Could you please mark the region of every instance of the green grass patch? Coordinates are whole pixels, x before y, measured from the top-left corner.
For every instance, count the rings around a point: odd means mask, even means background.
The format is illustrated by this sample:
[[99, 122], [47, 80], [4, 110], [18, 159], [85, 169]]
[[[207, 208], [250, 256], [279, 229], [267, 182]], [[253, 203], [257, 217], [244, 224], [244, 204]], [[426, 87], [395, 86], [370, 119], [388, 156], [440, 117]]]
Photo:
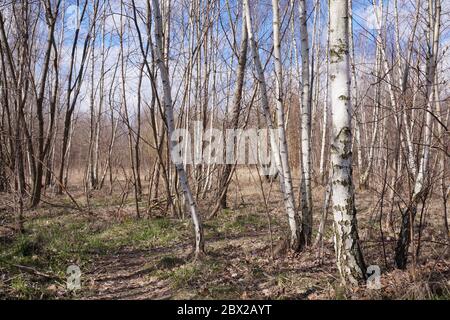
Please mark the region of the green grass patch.
[[[193, 290], [193, 288], [210, 279], [212, 279], [216, 277], [224, 271], [226, 263], [215, 261], [213, 257], [206, 257], [200, 261], [183, 264], [178, 264], [170, 269], [158, 269], [152, 274], [160, 279], [169, 280], [172, 288], [176, 290], [186, 289]], [[168, 257], [160, 259], [165, 261]], [[168, 259], [172, 260], [172, 256]]]
[[[152, 219], [131, 219], [121, 222], [105, 222], [94, 220], [86, 216], [64, 214], [50, 218], [38, 218], [28, 221], [25, 225], [26, 232], [7, 243], [0, 243], [0, 269], [6, 270], [11, 280], [6, 285], [8, 290], [14, 297], [21, 298], [40, 297], [52, 280], [38, 279], [30, 274], [25, 274], [13, 265], [23, 265], [65, 279], [67, 267], [72, 264], [76, 264], [83, 270], [88, 270], [91, 263], [95, 261], [98, 255], [112, 253], [126, 247], [133, 247], [133, 249], [144, 249], [153, 247], [166, 246], [186, 239], [186, 233], [190, 233], [183, 222], [164, 218]], [[162, 263], [175, 266], [181, 264], [178, 260], [166, 257]]]
[[102, 249], [108, 251], [118, 249], [125, 246], [132, 246], [136, 249], [159, 246], [166, 246], [179, 240], [184, 230], [183, 224], [176, 221], [163, 218], [148, 220], [143, 220], [130, 219], [120, 224], [114, 225], [107, 229], [95, 234], [89, 235], [88, 240], [88, 246], [92, 248]]
[[264, 217], [255, 213], [250, 213], [232, 214], [227, 212], [226, 214], [222, 213], [220, 216], [213, 220], [207, 221], [204, 225], [205, 232], [207, 238], [217, 237], [222, 235], [229, 236], [241, 235], [247, 232], [257, 231], [264, 230], [267, 226], [267, 219], [264, 219]]
[[171, 269], [175, 267], [184, 263], [186, 262], [184, 260], [177, 257], [172, 256], [168, 255], [169, 256], [164, 256], [158, 261], [157, 266], [156, 264], [157, 269]]

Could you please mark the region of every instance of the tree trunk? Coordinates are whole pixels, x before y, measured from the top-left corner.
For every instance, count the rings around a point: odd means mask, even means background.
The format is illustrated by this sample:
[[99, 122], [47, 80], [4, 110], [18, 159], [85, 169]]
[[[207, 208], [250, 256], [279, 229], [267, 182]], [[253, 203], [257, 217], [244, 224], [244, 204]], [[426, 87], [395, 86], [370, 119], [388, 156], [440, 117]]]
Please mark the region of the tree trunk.
[[434, 11], [433, 10], [432, 0], [429, 0], [429, 17], [431, 21], [428, 22], [429, 30], [428, 42], [429, 52], [427, 58], [427, 70], [426, 79], [427, 83], [426, 87], [427, 103], [425, 113], [425, 126], [423, 140], [423, 151], [420, 160], [418, 172], [415, 180], [413, 192], [409, 206], [402, 212], [402, 222], [395, 252], [395, 260], [397, 268], [402, 269], [406, 268], [409, 246], [413, 232], [413, 225], [415, 216], [417, 212], [417, 207], [423, 195], [428, 187], [427, 176], [429, 162], [432, 133], [432, 119], [433, 107], [435, 103], [435, 85], [438, 49], [439, 47], [439, 38], [441, 11], [441, 5], [440, 0], [435, 0]]
[[[252, 22], [248, 0], [244, 0], [244, 11], [249, 39], [252, 51], [254, 65], [256, 70], [259, 87], [261, 91], [261, 107], [269, 130], [270, 140], [272, 151], [278, 172], [280, 174], [280, 183], [284, 201], [290, 229], [290, 246], [292, 250], [297, 251], [301, 248], [301, 230], [299, 227], [298, 216], [295, 207], [295, 203], [292, 191], [292, 187], [288, 187], [288, 190], [286, 190], [285, 171], [282, 165], [281, 158], [281, 154], [277, 143], [273, 133], [274, 128], [269, 107], [265, 78], [252, 28]], [[284, 116], [281, 123], [284, 132]], [[287, 175], [288, 184], [291, 182]], [[287, 157], [287, 153], [283, 156]]]
[[[245, 20], [245, 16], [243, 16], [242, 27], [241, 43], [239, 53], [238, 62], [238, 66], [236, 78], [236, 85], [234, 94], [233, 107], [231, 114], [231, 124], [230, 129], [238, 129], [241, 106], [242, 95], [245, 73], [245, 69], [247, 61], [248, 38], [248, 34], [246, 25]], [[227, 200], [227, 193], [229, 182], [228, 182], [232, 169], [232, 164], [226, 164], [224, 172], [222, 178], [221, 177], [222, 184], [221, 188], [226, 188], [220, 200], [221, 206], [223, 209], [228, 207]]]
[[299, 0], [300, 25], [301, 45], [302, 73], [301, 114], [301, 182], [300, 189], [301, 195], [302, 229], [302, 244], [308, 246], [312, 244], [312, 225], [313, 221], [312, 210], [311, 169], [311, 105], [310, 75], [309, 46], [307, 22], [306, 0]]
[[354, 189], [352, 177], [352, 159], [351, 144], [352, 138], [351, 125], [350, 72], [349, 55], [348, 0], [330, 0], [330, 81], [332, 116], [331, 152], [332, 180], [332, 211], [334, 216], [335, 246], [337, 265], [343, 285], [357, 285], [360, 280], [365, 279], [365, 266], [358, 236], [356, 213], [354, 198]]
[[[173, 106], [171, 92], [171, 88], [167, 66], [164, 62], [162, 50], [163, 50], [162, 31], [162, 19], [158, 0], [152, 0], [153, 8], [153, 12], [155, 20], [155, 26], [154, 30], [155, 34], [155, 48], [156, 62], [160, 71], [164, 94], [164, 104], [169, 140], [175, 130], [174, 123]], [[180, 184], [183, 189], [185, 197], [189, 204], [190, 210], [195, 232], [195, 258], [204, 253], [204, 238], [201, 217], [198, 211], [196, 203], [189, 186], [187, 176], [183, 166], [183, 164], [177, 163], [175, 164]], [[168, 141], [171, 149], [175, 146], [176, 141]]]
[[321, 179], [321, 183], [324, 184], [326, 175], [325, 162], [326, 161], [325, 156], [325, 152], [326, 144], [329, 139], [327, 134], [328, 130], [329, 122], [328, 118], [329, 114], [329, 54], [329, 36], [330, 30], [329, 26], [330, 22], [329, 17], [329, 13], [328, 11], [327, 34], [327, 45], [326, 52], [327, 50], [326, 59], [326, 75], [325, 94], [323, 108], [323, 116], [322, 131], [321, 150], [320, 155], [319, 174]]

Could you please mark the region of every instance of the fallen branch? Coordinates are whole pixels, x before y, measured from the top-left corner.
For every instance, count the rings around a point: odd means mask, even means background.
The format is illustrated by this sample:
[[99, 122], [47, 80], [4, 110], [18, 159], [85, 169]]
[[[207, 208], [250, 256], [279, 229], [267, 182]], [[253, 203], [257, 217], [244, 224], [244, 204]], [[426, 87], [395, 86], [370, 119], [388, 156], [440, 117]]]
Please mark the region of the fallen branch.
[[16, 264], [11, 263], [4, 260], [1, 261], [4, 262], [7, 264], [17, 268], [18, 269], [34, 275], [40, 276], [45, 278], [55, 280], [53, 279], [60, 280], [65, 280], [57, 275], [45, 273], [38, 270], [34, 268], [27, 266]]

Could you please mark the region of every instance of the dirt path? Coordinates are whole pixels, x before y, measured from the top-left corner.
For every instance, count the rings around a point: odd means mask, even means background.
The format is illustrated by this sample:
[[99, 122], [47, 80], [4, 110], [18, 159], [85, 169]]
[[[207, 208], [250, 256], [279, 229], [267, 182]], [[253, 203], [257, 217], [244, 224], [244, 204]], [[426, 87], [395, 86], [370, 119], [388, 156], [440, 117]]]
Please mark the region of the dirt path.
[[165, 280], [161, 280], [156, 277], [150, 275], [156, 270], [158, 259], [162, 255], [169, 253], [174, 254], [183, 254], [189, 247], [185, 245], [178, 245], [166, 248], [158, 248], [147, 250], [140, 250], [126, 249], [112, 255], [104, 256], [97, 256], [95, 259], [95, 268], [87, 272], [84, 280], [88, 287], [88, 292], [85, 298], [88, 299], [165, 299], [170, 298], [172, 294], [169, 281]]
[[[113, 255], [95, 257], [95, 268], [85, 274], [83, 281], [88, 287], [83, 295], [83, 299], [165, 299], [188, 298], [265, 298], [281, 296], [285, 298], [306, 298], [318, 289], [311, 274], [315, 271], [304, 273], [310, 267], [295, 257], [277, 260], [273, 262], [269, 259], [270, 251], [266, 239], [268, 234], [255, 232], [250, 234], [232, 238], [220, 237], [208, 240], [208, 255], [200, 261], [193, 263], [190, 257], [190, 246], [180, 244], [166, 248], [158, 248], [147, 250], [124, 250]], [[167, 256], [183, 257], [172, 261], [163, 260]], [[300, 265], [304, 275], [299, 277]], [[188, 270], [185, 275], [183, 270]]]

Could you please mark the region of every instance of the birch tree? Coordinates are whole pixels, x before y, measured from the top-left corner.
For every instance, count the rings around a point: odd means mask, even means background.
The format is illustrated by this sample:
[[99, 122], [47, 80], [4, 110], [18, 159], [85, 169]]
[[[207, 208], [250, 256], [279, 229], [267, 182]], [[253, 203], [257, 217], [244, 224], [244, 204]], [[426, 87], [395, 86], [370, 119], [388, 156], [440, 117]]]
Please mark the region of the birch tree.
[[300, 25], [301, 45], [302, 73], [301, 113], [301, 173], [302, 227], [302, 240], [304, 245], [311, 245], [312, 233], [312, 225], [313, 221], [312, 214], [312, 202], [311, 179], [311, 103], [312, 99], [311, 95], [309, 51], [309, 40], [308, 36], [306, 0], [299, 0]]
[[330, 0], [330, 91], [332, 118], [331, 147], [332, 193], [332, 210], [334, 218], [334, 237], [337, 267], [343, 284], [355, 285], [361, 280], [365, 278], [365, 265], [359, 241], [358, 234], [353, 182], [352, 177], [352, 158], [351, 143], [352, 139], [351, 120], [350, 77], [349, 50], [349, 38], [348, 17], [349, 9], [347, 0]]
[[[301, 230], [299, 226], [298, 216], [295, 207], [295, 203], [292, 191], [292, 185], [290, 177], [285, 175], [289, 172], [287, 160], [287, 150], [284, 149], [284, 155], [281, 154], [276, 140], [273, 133], [274, 127], [270, 112], [265, 78], [256, 42], [253, 31], [251, 14], [248, 0], [244, 0], [244, 13], [246, 18], [247, 30], [252, 52], [253, 61], [256, 71], [257, 79], [261, 95], [261, 108], [269, 130], [270, 140], [270, 144], [278, 172], [280, 175], [280, 183], [289, 224], [290, 230], [290, 248], [297, 252], [300, 248], [301, 244]], [[284, 134], [284, 115], [282, 114], [283, 118], [278, 120], [278, 124], [281, 125], [279, 134], [281, 139], [283, 139]], [[278, 9], [274, 9], [274, 17], [273, 21], [274, 27], [279, 28], [279, 18]], [[278, 113], [284, 113], [280, 106], [281, 101], [278, 101], [277, 109]], [[275, 43], [274, 44], [274, 51], [277, 44], [279, 48], [279, 34]], [[287, 146], [285, 141], [280, 144]], [[277, 6], [277, 0], [272, 4]], [[286, 164], [286, 167], [283, 167], [283, 160]], [[280, 159], [284, 157], [284, 160]]]
[[[164, 61], [163, 50], [163, 41], [162, 36], [163, 26], [159, 3], [159, 0], [152, 0], [153, 10], [153, 14], [155, 21], [154, 33], [155, 37], [154, 50], [156, 58], [156, 63], [159, 69], [163, 88], [163, 97], [168, 135], [170, 140], [170, 138], [175, 129], [174, 122], [173, 105], [170, 81], [167, 66]], [[189, 185], [185, 169], [182, 163], [175, 163], [179, 181], [190, 209], [191, 217], [193, 222], [195, 234], [195, 258], [204, 253], [204, 238], [201, 218], [194, 198]], [[175, 147], [176, 141], [168, 141], [171, 149]]]
[[328, 9], [327, 21], [327, 25], [326, 56], [326, 73], [325, 94], [323, 106], [323, 112], [322, 135], [320, 156], [319, 173], [322, 183], [324, 183], [326, 170], [325, 167], [325, 150], [326, 144], [328, 140], [327, 136], [329, 124], [329, 34], [330, 30], [329, 26], [330, 22], [329, 11]]
[[[280, 16], [279, 11], [279, 5], [278, 0], [272, 0], [273, 14], [273, 32], [274, 50], [275, 80], [276, 94], [275, 92], [276, 104], [276, 109], [278, 130], [279, 148], [282, 171], [280, 173], [281, 181], [284, 182], [284, 199], [286, 210], [289, 216], [296, 215], [296, 209], [293, 192], [291, 172], [289, 164], [289, 156], [288, 152], [285, 128], [285, 121], [283, 93], [283, 80], [281, 56]], [[298, 245], [291, 234], [291, 249], [298, 250], [299, 243]], [[302, 231], [303, 231], [304, 226], [303, 224]]]

